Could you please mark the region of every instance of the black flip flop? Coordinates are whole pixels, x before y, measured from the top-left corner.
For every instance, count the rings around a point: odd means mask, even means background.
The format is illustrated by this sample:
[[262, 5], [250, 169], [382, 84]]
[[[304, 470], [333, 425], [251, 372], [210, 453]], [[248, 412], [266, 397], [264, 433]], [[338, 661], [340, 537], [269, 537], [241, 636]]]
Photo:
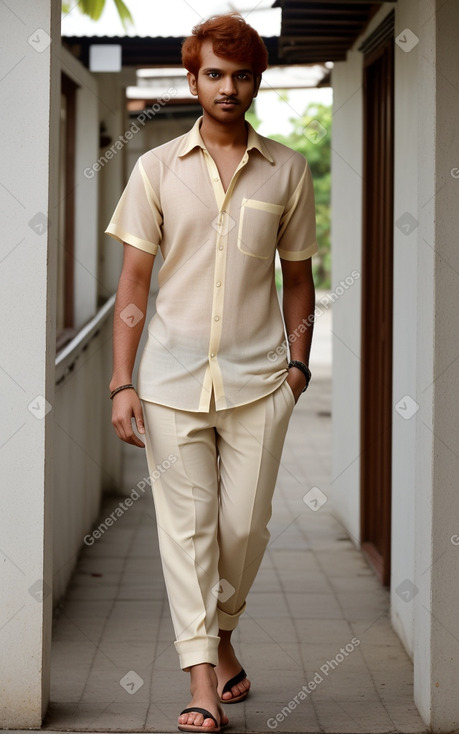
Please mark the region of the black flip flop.
[[[247, 677], [245, 670], [241, 667], [241, 671], [227, 682], [223, 688], [221, 696], [227, 692], [231, 692], [231, 688], [236, 685]], [[249, 689], [245, 693], [241, 694], [230, 699], [224, 699], [220, 696], [220, 702], [224, 704], [233, 704], [241, 702], [245, 700], [249, 693]]]
[[183, 725], [178, 723], [178, 729], [183, 732], [195, 732], [211, 734], [216, 734], [222, 730], [227, 724], [219, 726], [215, 717], [207, 710], [199, 707], [191, 707], [183, 710], [180, 715], [187, 713], [200, 713], [204, 716], [204, 720], [208, 718], [212, 719], [215, 723], [215, 728], [211, 728], [200, 725], [199, 726], [188, 724]]

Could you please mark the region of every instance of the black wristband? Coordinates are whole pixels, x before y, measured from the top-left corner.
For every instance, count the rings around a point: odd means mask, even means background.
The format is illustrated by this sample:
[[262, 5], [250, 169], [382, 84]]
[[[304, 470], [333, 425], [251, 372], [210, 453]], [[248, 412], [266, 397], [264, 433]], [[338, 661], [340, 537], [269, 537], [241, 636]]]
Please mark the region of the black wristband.
[[309, 385], [312, 376], [308, 366], [304, 363], [298, 360], [293, 360], [288, 363], [288, 368], [295, 367], [301, 371], [305, 377], [306, 381], [306, 385], [302, 392], [305, 392]]
[[134, 385], [132, 383], [128, 384], [122, 385], [114, 389], [110, 394], [110, 399], [112, 400], [115, 395], [123, 390], [128, 389], [135, 389]]

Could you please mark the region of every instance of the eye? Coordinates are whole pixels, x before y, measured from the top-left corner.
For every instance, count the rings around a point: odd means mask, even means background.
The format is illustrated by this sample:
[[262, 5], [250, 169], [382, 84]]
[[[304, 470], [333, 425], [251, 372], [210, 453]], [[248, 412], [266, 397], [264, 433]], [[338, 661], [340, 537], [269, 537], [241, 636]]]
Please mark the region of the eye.
[[238, 74], [238, 78], [242, 80], [248, 80], [249, 78], [249, 76], [244, 72], [242, 72]]
[[216, 79], [221, 75], [216, 71], [209, 71], [207, 75], [212, 79]]

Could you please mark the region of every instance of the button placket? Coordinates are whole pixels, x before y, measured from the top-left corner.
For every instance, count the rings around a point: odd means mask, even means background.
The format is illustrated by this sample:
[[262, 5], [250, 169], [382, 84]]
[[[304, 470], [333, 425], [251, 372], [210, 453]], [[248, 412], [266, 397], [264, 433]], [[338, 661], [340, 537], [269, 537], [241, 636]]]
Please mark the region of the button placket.
[[217, 230], [214, 280], [215, 284], [212, 306], [212, 318], [210, 331], [209, 350], [211, 358], [214, 362], [218, 354], [218, 347], [220, 342], [222, 325], [222, 316], [224, 296], [224, 281], [226, 265], [226, 253], [227, 235], [225, 223], [225, 216], [226, 212], [220, 211], [218, 219]]
[[218, 218], [214, 221], [213, 226], [217, 234], [215, 248], [215, 268], [214, 279], [215, 285], [212, 302], [208, 359], [213, 386], [221, 382], [221, 375], [218, 363], [218, 351], [223, 325], [222, 317], [225, 291], [225, 280], [228, 234], [235, 224], [229, 214], [229, 201], [240, 171], [248, 161], [247, 152], [243, 157], [234, 173], [227, 190], [225, 194], [215, 162], [205, 149], [205, 157], [209, 175], [219, 210]]

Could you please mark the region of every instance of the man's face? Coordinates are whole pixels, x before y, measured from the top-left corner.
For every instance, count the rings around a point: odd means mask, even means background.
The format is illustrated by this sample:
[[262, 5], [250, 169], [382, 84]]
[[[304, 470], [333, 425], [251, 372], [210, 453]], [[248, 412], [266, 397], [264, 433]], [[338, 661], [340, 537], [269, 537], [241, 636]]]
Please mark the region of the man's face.
[[203, 43], [201, 49], [201, 63], [197, 79], [190, 71], [187, 75], [191, 93], [197, 96], [205, 112], [219, 122], [229, 122], [233, 123], [243, 116], [250, 106], [253, 98], [257, 95], [260, 79], [254, 77], [251, 65], [242, 61], [236, 61], [218, 56], [213, 51], [212, 41], [208, 40]]

